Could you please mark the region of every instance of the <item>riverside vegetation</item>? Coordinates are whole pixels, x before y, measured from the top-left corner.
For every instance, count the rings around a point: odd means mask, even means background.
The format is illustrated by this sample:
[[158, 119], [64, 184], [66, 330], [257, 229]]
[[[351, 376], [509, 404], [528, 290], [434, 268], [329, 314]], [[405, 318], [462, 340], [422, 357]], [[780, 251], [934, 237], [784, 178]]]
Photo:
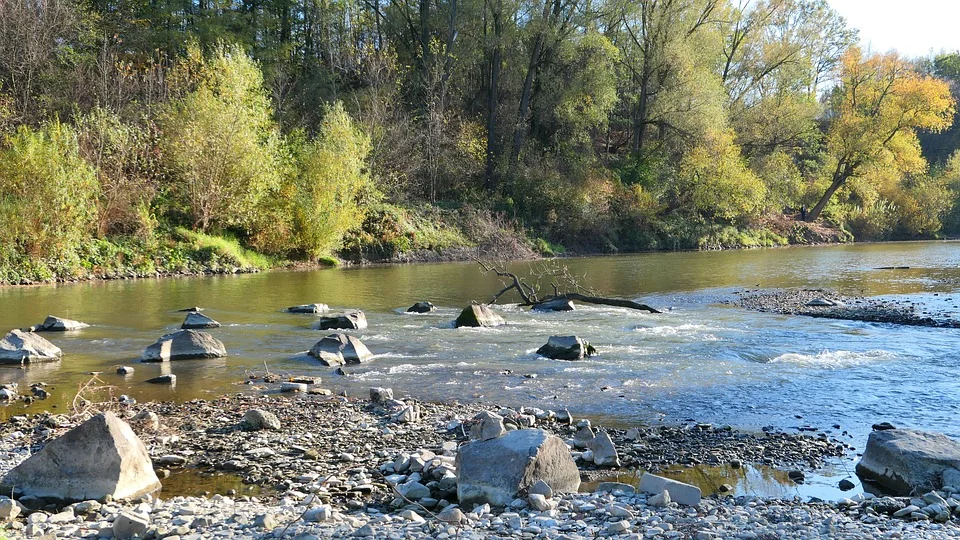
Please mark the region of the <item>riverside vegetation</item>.
[[743, 5], [725, 0], [620, 1], [496, 0], [189, 2], [109, 2], [102, 0], [27, 1], [0, 4], [0, 283], [175, 273], [248, 271], [302, 261], [443, 259], [484, 251], [495, 258], [544, 254], [777, 245], [788, 243], [930, 237], [956, 233], [960, 225], [960, 128], [953, 126], [960, 83], [960, 52], [915, 59], [863, 52], [854, 45], [857, 33], [822, 0], [767, 0]]

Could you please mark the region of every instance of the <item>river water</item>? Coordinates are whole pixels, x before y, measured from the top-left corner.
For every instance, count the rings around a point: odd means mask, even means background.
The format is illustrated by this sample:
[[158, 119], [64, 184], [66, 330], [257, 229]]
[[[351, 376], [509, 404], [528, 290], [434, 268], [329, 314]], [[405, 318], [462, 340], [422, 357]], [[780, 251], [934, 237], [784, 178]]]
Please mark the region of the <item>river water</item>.
[[[960, 436], [960, 331], [817, 319], [750, 312], [722, 303], [743, 290], [784, 287], [813, 287], [914, 302], [960, 318], [960, 242], [919, 242], [715, 252], [659, 253], [563, 260], [570, 271], [603, 295], [630, 297], [664, 309], [663, 315], [581, 304], [575, 312], [540, 314], [508, 304], [497, 308], [509, 324], [495, 329], [453, 329], [452, 320], [471, 300], [486, 301], [502, 286], [495, 276], [482, 274], [475, 263], [456, 263], [274, 272], [251, 275], [82, 283], [51, 286], [0, 288], [0, 329], [29, 326], [52, 314], [93, 324], [91, 328], [67, 334], [45, 334], [65, 352], [61, 363], [0, 368], [0, 382], [48, 383], [52, 398], [28, 407], [18, 403], [0, 410], [3, 415], [43, 409], [64, 411], [90, 372], [98, 370], [115, 395], [127, 394], [139, 400], [185, 400], [251, 390], [243, 383], [250, 371], [263, 372], [264, 362], [272, 372], [322, 377], [324, 387], [363, 396], [370, 386], [387, 386], [423, 400], [453, 400], [562, 408], [612, 424], [674, 422], [692, 419], [746, 428], [814, 426], [829, 429], [838, 423], [855, 446], [862, 446], [873, 422], [883, 421]], [[314, 330], [315, 316], [282, 313], [284, 306], [322, 302], [334, 309], [359, 308], [366, 312], [370, 328], [358, 333], [377, 357], [367, 365], [346, 367], [347, 378], [301, 354], [327, 333]], [[229, 358], [156, 364], [135, 363], [145, 347], [180, 324], [184, 314], [175, 310], [198, 305], [224, 326], [211, 332], [227, 346]], [[597, 346], [601, 356], [580, 362], [555, 361], [537, 357], [534, 351], [555, 334], [577, 334]], [[423, 316], [403, 313], [417, 300], [431, 300], [439, 309]], [[158, 387], [143, 382], [163, 372], [178, 375], [176, 388]], [[551, 262], [512, 263], [513, 270], [524, 274]], [[116, 365], [135, 366], [133, 376], [114, 375]]]

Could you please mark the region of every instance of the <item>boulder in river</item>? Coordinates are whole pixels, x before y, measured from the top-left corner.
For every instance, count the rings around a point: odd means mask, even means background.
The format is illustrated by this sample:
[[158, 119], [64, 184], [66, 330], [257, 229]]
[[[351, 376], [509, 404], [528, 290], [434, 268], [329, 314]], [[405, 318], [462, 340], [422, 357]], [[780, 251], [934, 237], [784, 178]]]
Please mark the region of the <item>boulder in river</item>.
[[949, 468], [960, 469], [960, 443], [942, 434], [906, 429], [892, 429], [871, 432], [861, 460], [856, 467], [856, 473], [863, 479], [873, 481], [894, 492], [904, 494], [920, 493], [942, 487], [942, 474]]
[[435, 310], [435, 306], [430, 302], [424, 301], [417, 302], [406, 310], [407, 313], [426, 313], [431, 312]]
[[199, 312], [189, 312], [181, 326], [181, 329], [198, 329], [217, 328], [221, 326], [220, 323], [210, 317]]
[[310, 314], [316, 314], [328, 312], [329, 308], [326, 304], [316, 303], [309, 304], [287, 307], [286, 311], [291, 313]]
[[565, 298], [554, 298], [534, 305], [532, 309], [536, 311], [542, 311], [546, 312], [555, 311], [571, 311], [575, 310], [575, 306], [572, 300]]
[[142, 359], [143, 362], [161, 362], [174, 360], [197, 359], [205, 359], [225, 357], [227, 353], [223, 344], [208, 333], [194, 330], [181, 330], [162, 337], [156, 342], [145, 349]]
[[3, 491], [9, 494], [11, 489], [20, 496], [33, 496], [65, 501], [102, 500], [108, 496], [114, 499], [129, 500], [157, 491], [161, 487], [144, 444], [127, 424], [110, 411], [94, 417], [47, 444], [39, 451], [9, 472], [2, 480]]
[[355, 330], [361, 330], [367, 328], [367, 321], [364, 313], [359, 310], [351, 310], [343, 313], [331, 316], [322, 316], [317, 328], [320, 330], [340, 329]]
[[480, 304], [472, 304], [463, 310], [455, 322], [455, 327], [493, 327], [505, 324], [505, 320], [488, 306]]
[[456, 457], [457, 485], [458, 500], [461, 506], [487, 503], [498, 506], [506, 506], [516, 499], [521, 490], [525, 490], [542, 480], [555, 492], [576, 493], [580, 485], [580, 474], [567, 446], [561, 439], [539, 429], [522, 429], [509, 432], [503, 436], [483, 441], [474, 441], [461, 446]]
[[312, 347], [308, 354], [320, 360], [324, 365], [331, 366], [346, 364], [359, 364], [372, 358], [373, 354], [357, 337], [339, 333], [329, 335], [318, 342]]
[[4, 336], [0, 343], [0, 364], [22, 364], [39, 362], [56, 361], [61, 359], [63, 353], [59, 348], [35, 333], [14, 329]]
[[89, 325], [85, 323], [73, 320], [61, 318], [56, 316], [48, 315], [42, 324], [31, 326], [28, 331], [37, 332], [51, 332], [74, 331], [89, 327]]
[[151, 378], [145, 381], [146, 382], [152, 384], [160, 384], [164, 385], [175, 386], [177, 381], [177, 376], [174, 374], [165, 374], [155, 377]]
[[553, 359], [568, 360], [580, 360], [597, 354], [596, 349], [586, 341], [576, 336], [551, 336], [548, 340], [548, 342], [537, 350], [537, 354]]

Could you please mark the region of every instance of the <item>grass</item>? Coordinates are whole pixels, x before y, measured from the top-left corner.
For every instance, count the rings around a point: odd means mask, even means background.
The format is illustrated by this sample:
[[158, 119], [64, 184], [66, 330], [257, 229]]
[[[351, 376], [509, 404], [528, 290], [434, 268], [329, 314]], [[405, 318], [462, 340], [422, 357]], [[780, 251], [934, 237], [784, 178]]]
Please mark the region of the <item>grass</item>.
[[221, 266], [235, 266], [245, 269], [255, 268], [261, 270], [265, 270], [275, 266], [277, 262], [268, 256], [243, 248], [237, 239], [227, 236], [217, 236], [191, 230], [178, 226], [174, 231], [174, 237], [188, 246], [196, 255], [197, 259], [214, 267]]

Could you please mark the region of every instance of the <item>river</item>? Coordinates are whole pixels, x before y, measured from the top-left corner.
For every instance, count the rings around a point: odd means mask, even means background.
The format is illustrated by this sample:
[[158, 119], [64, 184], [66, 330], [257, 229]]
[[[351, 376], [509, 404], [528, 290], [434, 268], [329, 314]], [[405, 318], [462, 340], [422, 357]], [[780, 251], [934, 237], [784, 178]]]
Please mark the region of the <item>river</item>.
[[[223, 393], [251, 391], [246, 375], [267, 365], [275, 373], [321, 376], [324, 387], [360, 396], [371, 386], [387, 386], [423, 400], [453, 400], [562, 408], [617, 425], [695, 420], [747, 428], [816, 426], [824, 430], [838, 423], [853, 443], [862, 446], [873, 422], [883, 421], [960, 436], [960, 352], [960, 331], [783, 316], [745, 311], [723, 303], [740, 291], [784, 287], [814, 287], [920, 303], [958, 318], [960, 312], [960, 242], [915, 242], [732, 251], [660, 253], [560, 260], [599, 293], [634, 298], [666, 309], [662, 315], [581, 304], [575, 312], [540, 314], [512, 305], [497, 307], [509, 324], [495, 329], [453, 329], [451, 322], [470, 300], [485, 301], [501, 287], [496, 276], [482, 274], [475, 263], [455, 263], [273, 272], [249, 275], [78, 283], [49, 286], [0, 288], [0, 328], [29, 327], [51, 314], [91, 323], [91, 328], [67, 334], [45, 334], [65, 352], [62, 362], [0, 369], [0, 382], [48, 383], [52, 398], [27, 407], [17, 402], [0, 411], [4, 415], [45, 409], [64, 411], [91, 371], [99, 371], [115, 396], [125, 393], [141, 401], [210, 398]], [[334, 309], [359, 308], [366, 312], [370, 326], [358, 334], [377, 357], [368, 364], [347, 367], [347, 378], [301, 354], [327, 333], [311, 329], [315, 317], [281, 312], [286, 305], [324, 302]], [[156, 364], [135, 363], [145, 347], [162, 335], [178, 328], [184, 314], [175, 310], [197, 305], [224, 326], [211, 332], [227, 346], [229, 358]], [[581, 362], [552, 361], [534, 355], [550, 335], [575, 333], [597, 346], [600, 356]], [[440, 309], [424, 316], [403, 313], [417, 300], [430, 300]], [[143, 382], [161, 373], [176, 373], [179, 383], [172, 389]], [[523, 273], [551, 262], [512, 263], [511, 269]], [[133, 376], [115, 375], [115, 367], [124, 364], [136, 367]]]

